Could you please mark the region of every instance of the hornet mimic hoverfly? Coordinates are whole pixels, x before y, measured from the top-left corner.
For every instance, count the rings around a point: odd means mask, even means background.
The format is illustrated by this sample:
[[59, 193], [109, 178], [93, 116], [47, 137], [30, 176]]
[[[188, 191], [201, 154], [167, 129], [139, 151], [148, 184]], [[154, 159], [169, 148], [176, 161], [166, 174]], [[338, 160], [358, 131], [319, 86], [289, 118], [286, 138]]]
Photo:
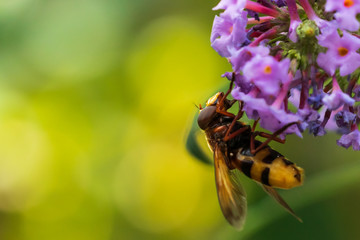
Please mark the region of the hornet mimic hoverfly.
[[[200, 108], [200, 113], [198, 117], [198, 124], [201, 129], [205, 131], [206, 137], [209, 147], [213, 151], [217, 194], [221, 209], [228, 222], [237, 229], [241, 229], [245, 221], [247, 207], [246, 194], [239, 181], [238, 175], [240, 171], [248, 177], [254, 180], [271, 196], [292, 215], [300, 221], [301, 220], [277, 192], [274, 188], [289, 189], [301, 185], [303, 180], [303, 169], [297, 166], [282, 155], [268, 146], [268, 143], [273, 140], [284, 144], [284, 140], [276, 137], [296, 122], [288, 124], [272, 134], [255, 131], [257, 121], [255, 121], [253, 127], [238, 121], [243, 114], [242, 107], [243, 103], [240, 101], [240, 110], [236, 116], [227, 111], [237, 100], [228, 100], [227, 97], [232, 88], [233, 82], [231, 82], [230, 88], [226, 93], [220, 92], [208, 100], [205, 108]], [[257, 135], [268, 139], [263, 142], [255, 140]]]

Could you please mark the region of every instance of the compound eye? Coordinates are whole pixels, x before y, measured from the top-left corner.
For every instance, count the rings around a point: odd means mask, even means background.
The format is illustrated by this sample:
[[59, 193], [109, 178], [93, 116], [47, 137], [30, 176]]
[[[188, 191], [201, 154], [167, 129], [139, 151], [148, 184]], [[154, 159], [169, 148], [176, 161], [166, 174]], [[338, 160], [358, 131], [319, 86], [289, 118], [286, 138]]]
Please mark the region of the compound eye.
[[222, 98], [223, 94], [222, 92], [219, 92], [217, 93], [206, 102], [206, 106], [212, 106], [216, 105], [218, 100], [221, 98]]
[[198, 120], [198, 124], [201, 129], [204, 130], [208, 127], [210, 123], [213, 119], [216, 114], [216, 106], [207, 106], [199, 113]]

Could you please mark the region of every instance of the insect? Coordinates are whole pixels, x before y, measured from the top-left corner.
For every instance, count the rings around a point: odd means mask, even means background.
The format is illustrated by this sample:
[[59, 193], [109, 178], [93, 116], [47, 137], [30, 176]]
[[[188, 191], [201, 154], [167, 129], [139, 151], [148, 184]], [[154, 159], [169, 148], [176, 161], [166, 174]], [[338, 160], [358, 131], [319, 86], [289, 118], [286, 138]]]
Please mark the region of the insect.
[[[303, 169], [297, 166], [282, 155], [267, 145], [271, 140], [283, 143], [285, 141], [277, 137], [280, 134], [290, 126], [296, 124], [296, 122], [288, 124], [271, 135], [267, 133], [259, 132], [255, 131], [257, 120], [251, 128], [251, 126], [239, 121], [243, 114], [242, 107], [243, 103], [240, 101], [240, 110], [236, 116], [227, 111], [237, 100], [227, 100], [227, 95], [231, 92], [232, 82], [229, 89], [226, 93], [219, 92], [207, 101], [205, 108], [200, 108], [200, 113], [198, 117], [198, 124], [201, 129], [205, 131], [206, 137], [209, 147], [213, 151], [217, 194], [221, 209], [228, 222], [237, 229], [241, 229], [245, 221], [247, 207], [246, 194], [239, 181], [239, 173], [242, 172], [248, 177], [254, 180], [272, 197], [291, 214], [300, 221], [301, 220], [277, 192], [274, 188], [289, 189], [301, 185], [303, 180]], [[262, 143], [254, 139], [258, 135], [268, 139]]]

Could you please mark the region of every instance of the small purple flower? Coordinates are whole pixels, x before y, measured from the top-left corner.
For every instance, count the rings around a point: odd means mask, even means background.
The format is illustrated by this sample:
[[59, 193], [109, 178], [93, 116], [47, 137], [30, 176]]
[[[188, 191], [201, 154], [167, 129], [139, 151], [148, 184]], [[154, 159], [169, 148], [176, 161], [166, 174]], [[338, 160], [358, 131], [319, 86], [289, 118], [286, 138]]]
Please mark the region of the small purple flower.
[[294, 42], [297, 42], [298, 38], [296, 30], [299, 25], [302, 22], [298, 20], [291, 20], [289, 30], [289, 39]]
[[[239, 88], [233, 88], [232, 95], [235, 99], [243, 101], [245, 103], [244, 110], [249, 118], [256, 119], [260, 118], [260, 126], [270, 131], [274, 132], [287, 124], [300, 121], [301, 119], [300, 117], [290, 112], [287, 112], [277, 103], [281, 101], [277, 101], [270, 105], [262, 98], [258, 98], [253, 96], [252, 91], [248, 94], [241, 92]], [[284, 137], [285, 134], [289, 134], [294, 133], [301, 137], [301, 133], [297, 125], [293, 125], [286, 130], [281, 136]], [[279, 100], [283, 98], [280, 96]]]
[[340, 68], [340, 75], [344, 76], [349, 74], [356, 70], [360, 65], [360, 55], [356, 52], [360, 47], [360, 39], [344, 31], [341, 39], [336, 29], [333, 32], [324, 37], [318, 37], [319, 43], [322, 46], [328, 48], [327, 53], [319, 53], [317, 60], [318, 65], [328, 72], [331, 76], [334, 74], [337, 68]]
[[329, 110], [335, 110], [339, 108], [345, 104], [349, 105], [353, 105], [355, 102], [356, 101], [347, 94], [343, 92], [342, 91], [338, 84], [336, 79], [334, 77], [333, 79], [333, 86], [332, 93], [324, 96], [322, 100], [325, 106], [326, 105]]
[[239, 15], [243, 13], [245, 11], [243, 11], [246, 5], [247, 0], [221, 0], [218, 5], [213, 8], [212, 10], [226, 10], [220, 14], [220, 16], [224, 15], [228, 15], [232, 20], [234, 20], [239, 17]]
[[360, 133], [358, 129], [355, 129], [355, 130], [349, 133], [344, 135], [338, 140], [337, 139], [337, 144], [345, 148], [349, 148], [351, 145], [353, 148], [353, 150], [359, 151], [360, 149]]
[[248, 16], [253, 17], [255, 20], [260, 21], [260, 18], [258, 13], [254, 11], [250, 10], [247, 10], [248, 14]]
[[290, 95], [289, 99], [288, 99], [291, 104], [295, 107], [297, 108], [300, 104], [300, 99], [301, 93], [300, 89], [296, 88], [292, 88], [290, 91]]
[[287, 0], [288, 9], [290, 18], [290, 25], [288, 33], [289, 39], [294, 42], [297, 42], [298, 38], [296, 28], [297, 30], [297, 28], [301, 22], [301, 20], [298, 14], [296, 2], [296, 0]]
[[319, 109], [322, 105], [323, 104], [322, 100], [325, 95], [325, 93], [321, 90], [317, 92], [315, 92], [310, 96], [308, 98], [308, 104], [313, 105], [314, 110], [315, 109]]
[[[234, 81], [236, 86], [240, 88], [238, 89], [242, 92], [246, 93], [246, 94], [250, 92], [253, 86], [252, 84], [247, 82], [244, 80], [244, 76], [240, 74], [235, 74], [235, 78]], [[231, 72], [226, 72], [226, 73], [222, 75], [222, 77], [226, 77], [228, 80], [232, 80], [233, 76], [233, 73]]]
[[243, 72], [246, 80], [252, 83], [260, 89], [265, 95], [269, 95], [274, 96], [278, 94], [280, 90], [280, 84], [284, 83], [289, 80], [288, 74], [290, 63], [290, 59], [285, 59], [280, 62], [271, 56], [266, 56], [256, 55], [249, 61], [244, 65]]
[[336, 123], [339, 128], [350, 128], [355, 120], [356, 116], [356, 114], [352, 113], [351, 112], [342, 110], [343, 111], [339, 111], [335, 116], [335, 119]]
[[210, 41], [211, 41], [211, 45], [221, 56], [226, 57], [230, 57], [231, 55], [229, 49], [235, 48], [236, 49], [240, 48], [247, 38], [246, 36], [247, 14], [244, 10], [238, 17], [234, 19], [227, 14], [224, 13], [219, 16], [215, 16], [213, 24], [211, 36]]
[[315, 136], [322, 136], [326, 134], [326, 132], [320, 121], [316, 120], [318, 121], [313, 121], [309, 123], [309, 132]]
[[221, 76], [221, 77], [226, 78], [231, 81], [233, 77], [233, 73], [231, 72], [226, 72], [222, 75]]
[[286, 0], [272, 0], [273, 4], [274, 3], [279, 7], [287, 6], [286, 5]]
[[231, 53], [231, 57], [229, 57], [230, 62], [233, 66], [233, 70], [238, 73], [242, 70], [242, 68], [245, 64], [247, 62], [253, 58], [254, 56], [259, 55], [263, 57], [268, 56], [270, 50], [266, 47], [262, 46], [255, 47], [247, 46], [240, 49], [241, 50], [236, 50], [230, 51]]
[[334, 16], [341, 28], [351, 31], [357, 31], [359, 28], [359, 23], [356, 17], [357, 14], [360, 13], [360, 0], [326, 0], [325, 10], [329, 12], [336, 11], [335, 15]]
[[[343, 111], [343, 107], [340, 107], [340, 108], [334, 111], [332, 111], [329, 119], [325, 127], [326, 130], [333, 131], [339, 131], [339, 130], [344, 133], [346, 133], [342, 131], [345, 129], [339, 129], [338, 125], [337, 127], [336, 119], [335, 117], [338, 112]], [[326, 110], [324, 109], [323, 108], [320, 114], [321, 118], [324, 118]]]
[[299, 115], [303, 117], [304, 121], [309, 122], [315, 121], [319, 119], [320, 117], [319, 113], [316, 111], [312, 109], [299, 109], [298, 112]]
[[354, 112], [356, 115], [356, 124], [358, 124], [359, 126], [360, 122], [360, 106], [359, 105], [355, 107], [354, 108]]
[[[360, 12], [360, 0], [334, 0], [318, 1], [317, 6], [326, 10], [313, 9], [314, 1], [302, 0], [222, 0], [213, 10], [225, 10], [215, 17], [211, 35], [211, 45], [221, 56], [226, 57], [232, 66], [232, 72], [227, 72], [222, 76], [234, 81], [235, 86], [232, 92], [233, 98], [244, 103], [243, 109], [249, 118], [259, 119], [259, 124], [268, 131], [275, 132], [290, 123], [294, 123], [279, 136], [285, 139], [285, 135], [294, 133], [300, 136], [305, 129], [316, 136], [322, 136], [328, 131], [336, 131], [345, 135], [338, 141], [339, 145], [347, 147], [352, 146], [356, 150], [360, 150], [360, 134], [358, 128], [360, 121], [360, 85], [356, 82], [357, 74], [360, 69], [360, 38], [359, 31], [360, 22], [357, 17]], [[338, 75], [347, 76], [349, 81], [341, 87], [347, 91], [343, 92], [336, 79]], [[301, 7], [301, 19], [297, 9]], [[298, 41], [303, 44], [293, 44]], [[248, 16], [253, 17], [248, 20]], [[321, 49], [325, 51], [319, 53]]]
[[360, 85], [357, 85], [353, 88], [354, 98], [356, 101], [360, 101]]
[[213, 10], [218, 10], [222, 9], [224, 10], [239, 11], [243, 10], [246, 4], [246, 0], [221, 0], [218, 5], [213, 8]]
[[302, 119], [302, 123], [298, 126], [300, 126], [300, 130], [303, 131], [310, 125], [314, 122], [319, 121], [317, 120], [321, 117], [320, 116], [318, 112], [314, 110], [309, 108], [304, 108], [306, 109], [299, 109], [296, 114]]
[[300, 129], [302, 132], [305, 131], [306, 128], [309, 128], [309, 132], [315, 135], [316, 136], [320, 136], [321, 134], [325, 134], [325, 131], [323, 127], [320, 126], [321, 122], [319, 121], [320, 115], [318, 112], [312, 109], [308, 108], [303, 108], [305, 109], [299, 109], [296, 114], [302, 119], [301, 123], [299, 125]]

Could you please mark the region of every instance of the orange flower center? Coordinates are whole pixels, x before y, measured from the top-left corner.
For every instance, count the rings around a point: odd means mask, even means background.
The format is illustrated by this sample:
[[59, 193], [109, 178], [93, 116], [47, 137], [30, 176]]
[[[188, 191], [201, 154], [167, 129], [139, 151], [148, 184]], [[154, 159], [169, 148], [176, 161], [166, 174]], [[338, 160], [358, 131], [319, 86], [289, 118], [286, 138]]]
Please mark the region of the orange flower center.
[[347, 55], [349, 51], [348, 49], [343, 47], [339, 47], [338, 50], [339, 55], [343, 57]]
[[272, 70], [271, 66], [267, 65], [264, 69], [264, 73], [267, 74], [271, 74]]
[[352, 0], [344, 0], [344, 6], [349, 8], [350, 7], [354, 5], [354, 1]]
[[231, 34], [233, 30], [233, 26], [231, 26], [229, 30], [230, 34]]

